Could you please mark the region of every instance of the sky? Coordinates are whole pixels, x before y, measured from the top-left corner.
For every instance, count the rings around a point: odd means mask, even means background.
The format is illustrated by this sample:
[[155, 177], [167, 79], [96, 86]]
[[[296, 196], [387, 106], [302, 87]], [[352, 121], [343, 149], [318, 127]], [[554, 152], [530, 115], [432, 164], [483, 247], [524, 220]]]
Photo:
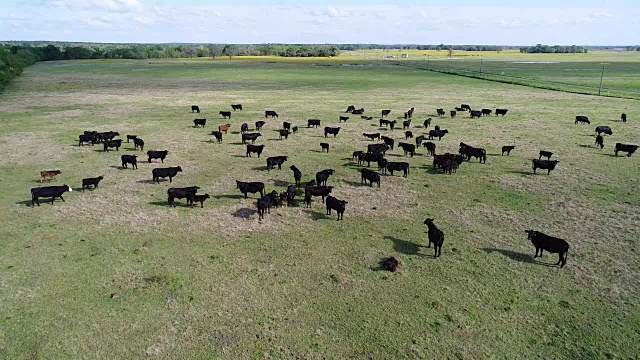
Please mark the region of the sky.
[[[300, 43], [459, 44], [532, 45], [539, 43], [553, 45], [640, 45], [640, 0], [540, 0], [527, 2], [499, 0], [407, 0], [401, 1], [365, 0], [144, 0], [0, 0], [0, 40], [34, 40], [131, 43]], [[520, 4], [525, 7], [513, 7]]]

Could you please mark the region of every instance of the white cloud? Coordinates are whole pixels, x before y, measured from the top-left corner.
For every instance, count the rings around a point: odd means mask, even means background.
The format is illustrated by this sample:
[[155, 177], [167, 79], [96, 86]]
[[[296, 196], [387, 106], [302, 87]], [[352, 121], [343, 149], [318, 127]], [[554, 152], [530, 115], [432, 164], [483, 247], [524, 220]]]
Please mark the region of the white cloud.
[[137, 16], [135, 18], [136, 23], [143, 25], [152, 25], [156, 24], [155, 20], [149, 17]]
[[88, 18], [82, 20], [83, 23], [89, 26], [97, 28], [106, 28], [111, 27], [111, 23], [104, 19], [96, 18]]
[[48, 0], [49, 3], [57, 7], [64, 7], [73, 10], [81, 9], [84, 10], [103, 10], [115, 12], [128, 12], [141, 11], [143, 7], [139, 0]]

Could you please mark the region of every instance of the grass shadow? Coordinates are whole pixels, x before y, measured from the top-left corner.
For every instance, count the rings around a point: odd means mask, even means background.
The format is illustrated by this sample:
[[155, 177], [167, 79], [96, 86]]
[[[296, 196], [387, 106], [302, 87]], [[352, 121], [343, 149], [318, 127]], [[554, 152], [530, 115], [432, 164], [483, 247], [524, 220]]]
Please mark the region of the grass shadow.
[[555, 266], [555, 264], [542, 263], [543, 262], [536, 261], [532, 255], [513, 251], [509, 250], [492, 248], [481, 248], [481, 250], [488, 254], [492, 253], [497, 252], [507, 257], [512, 260], [524, 263], [542, 265], [546, 266], [551, 267]]
[[240, 208], [235, 211], [231, 213], [232, 216], [238, 218], [247, 219], [247, 220], [251, 218], [254, 215], [258, 213], [256, 209], [246, 208]]
[[356, 187], [362, 187], [366, 186], [369, 187], [369, 185], [367, 185], [354, 181], [346, 180], [342, 180], [342, 183], [348, 184], [348, 185]]
[[[600, 153], [599, 155], [611, 157], [616, 158], [621, 156], [615, 156], [617, 155], [613, 154]], [[623, 157], [627, 157], [626, 155]]]
[[[156, 184], [156, 182], [152, 179], [145, 179], [143, 180], [138, 180], [137, 183], [144, 184]], [[165, 181], [169, 181], [165, 179], [160, 179], [161, 182]]]
[[400, 239], [390, 236], [385, 236], [384, 239], [392, 241], [394, 250], [400, 253], [407, 255], [413, 255], [422, 257], [426, 257], [428, 256], [420, 253], [420, 249], [421, 245], [416, 244], [412, 242]]
[[169, 206], [169, 205], [168, 201], [153, 201], [148, 203], [149, 205], [160, 206], [166, 207]]
[[321, 153], [324, 151], [320, 150], [314, 149], [309, 151], [317, 153]]
[[247, 145], [242, 143], [242, 142], [232, 142], [228, 144], [235, 145]]
[[275, 179], [271, 179], [271, 181], [273, 181], [274, 186], [281, 187], [287, 187], [291, 184], [289, 182]]
[[[267, 166], [266, 165], [264, 166], [258, 166], [251, 168], [251, 170], [260, 171], [262, 171], [267, 170]], [[277, 169], [277, 168], [278, 167], [274, 168]]]
[[127, 170], [122, 167], [123, 166], [112, 165], [108, 167], [110, 167], [111, 168], [121, 170]]
[[233, 157], [235, 157], [244, 158], [248, 156], [244, 155], [231, 155]]
[[530, 176], [530, 175], [534, 175], [532, 171], [528, 171], [514, 170], [508, 170], [510, 171], [506, 171], [506, 173], [515, 174]]
[[316, 211], [308, 210], [304, 210], [304, 212], [310, 215], [312, 219], [312, 220], [316, 221], [320, 220], [329, 219], [331, 218], [324, 213]]

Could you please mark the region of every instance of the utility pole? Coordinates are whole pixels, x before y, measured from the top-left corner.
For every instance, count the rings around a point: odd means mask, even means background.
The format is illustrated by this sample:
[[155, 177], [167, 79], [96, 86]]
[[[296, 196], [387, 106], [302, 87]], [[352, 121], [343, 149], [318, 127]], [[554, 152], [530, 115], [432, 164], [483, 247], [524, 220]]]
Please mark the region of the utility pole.
[[480, 61], [481, 59], [480, 66], [480, 74], [482, 74], [483, 61], [482, 57], [481, 57]]
[[602, 85], [603, 81], [603, 76], [606, 63], [602, 63], [602, 69], [600, 83], [598, 92], [598, 96], [602, 95], [601, 94]]

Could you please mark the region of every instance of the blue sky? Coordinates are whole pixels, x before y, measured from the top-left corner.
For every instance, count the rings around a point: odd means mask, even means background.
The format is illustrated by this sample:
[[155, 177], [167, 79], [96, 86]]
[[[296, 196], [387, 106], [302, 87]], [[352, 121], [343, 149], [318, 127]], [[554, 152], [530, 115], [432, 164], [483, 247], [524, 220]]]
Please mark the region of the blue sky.
[[381, 0], [238, 0], [234, 1], [174, 0], [0, 0], [0, 40], [55, 40], [62, 41], [163, 43], [168, 42], [263, 43], [305, 43], [468, 44], [532, 45], [538, 43], [568, 45], [634, 45], [640, 43], [640, 0], [597, 1], [593, 0], [540, 0], [518, 7], [515, 1], [497, 0], [475, 1], [471, 0], [435, 1], [406, 0], [393, 2]]

